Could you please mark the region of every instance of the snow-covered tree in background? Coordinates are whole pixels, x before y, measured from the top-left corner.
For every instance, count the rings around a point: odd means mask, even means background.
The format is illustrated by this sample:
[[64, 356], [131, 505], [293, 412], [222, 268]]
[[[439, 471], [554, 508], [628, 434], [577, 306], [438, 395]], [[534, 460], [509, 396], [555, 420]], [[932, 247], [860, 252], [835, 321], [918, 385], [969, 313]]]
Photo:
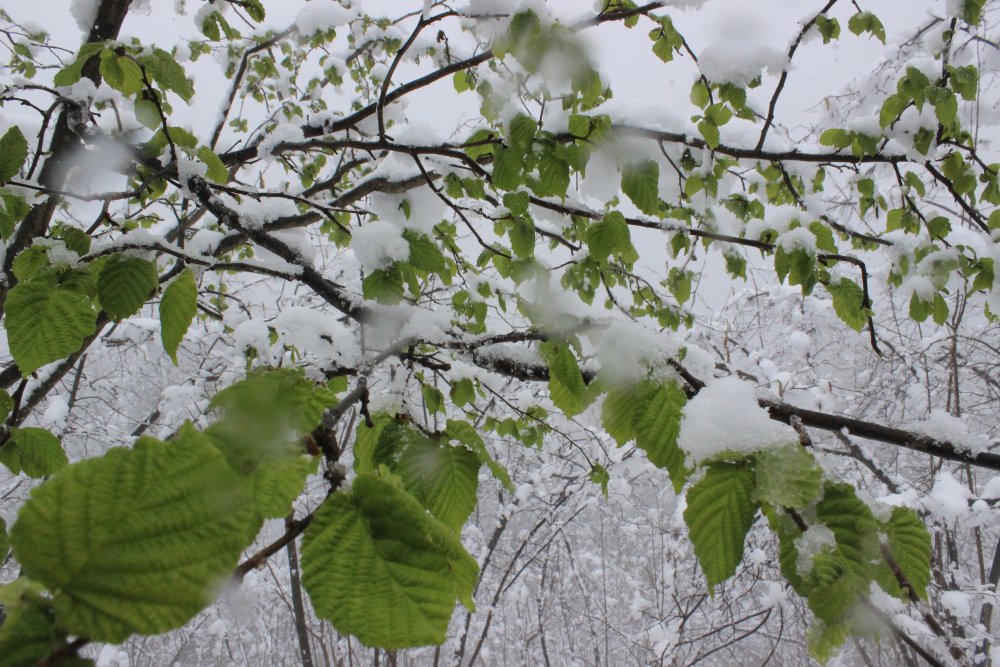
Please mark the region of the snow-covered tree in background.
[[0, 372], [1, 664], [578, 664], [804, 663], [811, 659], [863, 664], [985, 664], [997, 659], [1000, 471], [1000, 191], [996, 137], [997, 6], [984, 0], [912, 3], [772, 0], [759, 6], [720, 0], [557, 2], [493, 0], [418, 3], [318, 0], [308, 2], [75, 0], [70, 7], [85, 39], [61, 44], [38, 7], [0, 9], [6, 66], [0, 82], [0, 222], [4, 342]]

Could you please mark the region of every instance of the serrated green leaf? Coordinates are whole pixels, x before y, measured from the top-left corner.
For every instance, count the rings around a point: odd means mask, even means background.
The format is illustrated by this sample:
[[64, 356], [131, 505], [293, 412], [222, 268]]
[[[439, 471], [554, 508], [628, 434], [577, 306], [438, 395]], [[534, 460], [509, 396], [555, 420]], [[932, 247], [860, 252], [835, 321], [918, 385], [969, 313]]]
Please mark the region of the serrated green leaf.
[[631, 237], [627, 222], [622, 214], [617, 211], [610, 211], [599, 221], [590, 224], [587, 234], [587, 244], [592, 257], [603, 260], [613, 253], [623, 252], [632, 247]]
[[850, 622], [845, 622], [829, 624], [818, 620], [809, 627], [807, 635], [807, 644], [810, 655], [823, 666], [839, 652], [840, 648], [850, 636], [851, 632]]
[[454, 382], [449, 392], [453, 403], [457, 407], [461, 407], [475, 400], [475, 388], [473, 383], [469, 378], [464, 378]]
[[503, 194], [503, 205], [514, 215], [523, 215], [527, 213], [530, 201], [530, 195], [525, 192], [508, 192]]
[[27, 157], [28, 149], [27, 142], [19, 127], [15, 125], [9, 128], [0, 139], [0, 183], [6, 183], [17, 174]]
[[868, 506], [856, 496], [853, 488], [846, 484], [826, 484], [823, 498], [816, 506], [817, 518], [834, 533], [839, 551], [845, 556], [854, 572], [860, 576], [866, 577], [869, 565], [878, 555], [878, 525]]
[[100, 59], [100, 72], [105, 82], [111, 87], [127, 96], [131, 96], [143, 90], [143, 76], [141, 68], [130, 58], [126, 56], [119, 56], [111, 49], [102, 52]]
[[394, 417], [386, 414], [374, 414], [371, 425], [367, 424], [364, 420], [360, 420], [357, 427], [355, 441], [353, 447], [353, 468], [358, 473], [372, 472], [376, 470], [377, 466], [375, 462], [376, 457], [375, 453], [383, 430], [394, 422]]
[[623, 446], [635, 437], [635, 432], [633, 424], [636, 406], [638, 401], [640, 388], [648, 388], [648, 385], [632, 385], [624, 387], [613, 388], [607, 393], [602, 406], [602, 424], [606, 432], [613, 437], [619, 446]]
[[446, 436], [467, 446], [476, 454], [478, 460], [488, 467], [495, 478], [510, 492], [514, 492], [514, 486], [505, 467], [492, 458], [483, 441], [472, 425], [464, 421], [448, 419], [446, 425]]
[[[931, 580], [931, 540], [923, 520], [911, 509], [897, 506], [893, 508], [890, 518], [883, 526], [887, 541], [888, 552], [901, 573], [916, 595], [922, 599], [926, 599], [928, 586]], [[909, 599], [905, 591], [901, 591], [900, 580], [890, 571], [889, 576], [881, 577], [879, 582], [883, 589], [905, 600]]]
[[394, 471], [400, 476], [407, 491], [440, 521], [458, 534], [475, 507], [478, 487], [478, 472], [482, 464], [474, 452], [462, 446], [448, 446], [425, 437], [416, 439], [406, 447]]
[[14, 474], [22, 472], [29, 477], [40, 478], [54, 474], [68, 464], [68, 459], [62, 448], [59, 438], [44, 428], [30, 427], [12, 428], [10, 430], [10, 439], [0, 450], [0, 461]]
[[172, 280], [170, 284], [165, 288], [159, 306], [159, 312], [161, 327], [161, 340], [164, 348], [176, 366], [177, 363], [177, 350], [197, 312], [197, 286], [193, 272], [186, 268]]
[[310, 596], [317, 615], [332, 622], [339, 633], [354, 635], [365, 645], [394, 649], [442, 643], [457, 599], [472, 608], [471, 596], [478, 569], [452, 530], [426, 512], [417, 500], [391, 481], [364, 474], [357, 477], [349, 494], [335, 493], [318, 509], [304, 535], [301, 550], [303, 584]]
[[[5, 240], [12, 236], [14, 232], [16, 224], [23, 220], [30, 211], [30, 207], [22, 196], [5, 191], [0, 194], [0, 238]], [[4, 159], [1, 152], [0, 154], [0, 160]]]
[[533, 184], [533, 190], [539, 197], [553, 196], [564, 197], [570, 184], [569, 166], [566, 160], [558, 156], [554, 150], [541, 153], [538, 165], [539, 178], [537, 184]]
[[48, 281], [36, 280], [17, 284], [10, 292], [6, 302], [6, 326], [10, 351], [21, 372], [25, 377], [46, 364], [63, 358], [79, 350], [84, 340], [95, 332], [97, 315], [88, 298], [74, 291], [53, 286]]
[[585, 406], [586, 387], [579, 366], [573, 353], [565, 343], [553, 341], [548, 341], [541, 344], [539, 349], [549, 368], [549, 389], [550, 397], [554, 404], [568, 416], [573, 416], [582, 412]]
[[362, 293], [365, 299], [375, 300], [380, 303], [394, 305], [402, 299], [404, 291], [402, 275], [398, 269], [394, 267], [386, 270], [375, 270], [368, 274], [362, 282]]
[[852, 141], [852, 135], [848, 131], [837, 128], [831, 128], [822, 132], [819, 139], [819, 144], [839, 149], [850, 146]]
[[184, 101], [189, 101], [194, 94], [194, 90], [186, 76], [183, 67], [177, 63], [171, 54], [161, 49], [154, 47], [151, 54], [143, 58], [142, 62], [152, 77], [162, 88], [175, 91]]
[[259, 518], [281, 518], [288, 515], [294, 500], [302, 493], [308, 476], [317, 470], [317, 462], [315, 457], [298, 455], [268, 461], [258, 466], [250, 479], [254, 510]]
[[523, 155], [527, 153], [531, 150], [533, 140], [538, 128], [537, 124], [534, 119], [524, 114], [518, 114], [510, 121], [509, 136], [510, 146]]
[[524, 155], [516, 150], [499, 147], [495, 150], [491, 180], [494, 187], [500, 190], [515, 190], [523, 183]]
[[756, 493], [760, 500], [780, 507], [801, 508], [810, 504], [819, 495], [822, 472], [812, 456], [797, 443], [782, 447], [765, 449], [755, 453], [756, 465]]
[[753, 472], [747, 467], [734, 464], [709, 464], [704, 477], [687, 492], [687, 505], [684, 516], [695, 553], [711, 589], [731, 577], [742, 560], [745, 538], [754, 520], [758, 507], [752, 497], [754, 483]]
[[831, 295], [834, 310], [840, 319], [856, 331], [860, 331], [867, 325], [867, 314], [864, 305], [864, 293], [861, 287], [847, 278], [843, 278], [836, 283], [831, 283], [825, 287]]
[[98, 295], [103, 309], [115, 320], [120, 320], [135, 314], [147, 300], [158, 285], [158, 276], [155, 263], [142, 259], [124, 257], [119, 255], [110, 257], [101, 270], [97, 280]]
[[680, 491], [689, 473], [685, 463], [685, 454], [677, 444], [683, 408], [687, 400], [685, 394], [673, 381], [660, 384], [647, 383], [637, 389], [636, 403], [633, 415], [633, 428], [637, 446], [646, 452], [648, 459], [655, 465], [667, 470], [676, 492]]
[[697, 127], [699, 132], [704, 139], [707, 146], [711, 149], [716, 149], [720, 144], [720, 133], [718, 127], [709, 121], [705, 120], [698, 123]]
[[303, 449], [299, 438], [318, 427], [323, 412], [335, 402], [331, 392], [306, 378], [300, 369], [286, 368], [253, 372], [244, 379], [218, 392], [209, 405], [220, 417], [205, 432], [226, 444], [219, 446], [237, 472], [247, 474], [266, 462], [284, 459], [301, 454]]
[[622, 179], [621, 184], [622, 190], [636, 206], [642, 212], [652, 215], [657, 213], [661, 207], [658, 192], [659, 166], [654, 160], [645, 160], [638, 163], [627, 165], [622, 169]]
[[832, 40], [839, 38], [841, 30], [839, 22], [836, 18], [829, 18], [823, 15], [816, 16], [816, 24], [819, 31], [822, 36], [824, 45], [828, 43]]
[[182, 626], [208, 604], [232, 570], [245, 544], [244, 530], [250, 518], [250, 502], [242, 492], [235, 473], [206, 437], [192, 431], [188, 436], [166, 443], [142, 436], [132, 449], [114, 448], [102, 456], [72, 465], [32, 492], [11, 533], [12, 547], [26, 574], [55, 592], [53, 604], [59, 626], [68, 632], [102, 642], [122, 643], [131, 633], [156, 634]]
[[432, 239], [425, 235], [406, 230], [403, 234], [409, 245], [409, 263], [416, 269], [440, 274], [446, 270], [445, 258], [438, 246]]

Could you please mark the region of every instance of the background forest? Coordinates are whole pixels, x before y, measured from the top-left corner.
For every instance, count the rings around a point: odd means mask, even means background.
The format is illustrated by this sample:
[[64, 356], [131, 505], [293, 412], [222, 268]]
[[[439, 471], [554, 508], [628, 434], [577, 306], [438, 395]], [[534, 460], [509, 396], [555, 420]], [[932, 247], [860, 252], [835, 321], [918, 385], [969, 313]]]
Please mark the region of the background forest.
[[986, 665], [1000, 662], [997, 586], [1000, 576], [1000, 200], [997, 149], [1000, 4], [987, 0], [666, 1], [88, 0], [31, 3], [0, 4], [0, 260], [0, 465], [0, 665], [686, 665], [701, 664]]

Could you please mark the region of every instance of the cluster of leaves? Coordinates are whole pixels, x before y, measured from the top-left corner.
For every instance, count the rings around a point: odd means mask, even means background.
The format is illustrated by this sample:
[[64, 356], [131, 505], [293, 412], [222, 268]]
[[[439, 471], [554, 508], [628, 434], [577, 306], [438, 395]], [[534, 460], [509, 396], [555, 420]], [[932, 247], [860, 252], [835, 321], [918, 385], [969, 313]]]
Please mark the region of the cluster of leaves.
[[[547, 306], [483, 278], [496, 275], [518, 287], [555, 276], [542, 254], [570, 250], [559, 284], [589, 305], [603, 288], [608, 309], [675, 329], [689, 322], [694, 273], [675, 261], [657, 287], [638, 274], [634, 227], [667, 230], [673, 259], [721, 243], [730, 275], [747, 277], [742, 245], [772, 258], [776, 278], [809, 294], [822, 285], [838, 317], [857, 332], [872, 322], [865, 263], [842, 248], [867, 251], [903, 234], [916, 241], [897, 252], [889, 283], [926, 278], [934, 290], [913, 290], [909, 313], [915, 321], [946, 322], [955, 272], [975, 293], [994, 289], [994, 263], [969, 244], [948, 242], [954, 219], [924, 214], [928, 186], [941, 185], [988, 235], [1000, 228], [1000, 213], [980, 214], [980, 205], [1000, 206], [997, 166], [983, 163], [958, 105], [978, 98], [980, 73], [975, 66], [946, 64], [937, 79], [914, 67], [907, 67], [878, 113], [881, 134], [831, 127], [818, 137], [830, 164], [888, 163], [897, 173], [892, 193], [875, 175], [859, 173], [853, 183], [861, 219], [884, 219], [873, 237], [805, 212], [802, 195], [824, 192], [824, 167], [810, 180], [782, 164], [802, 156], [725, 145], [729, 123], [758, 121], [744, 86], [699, 77], [689, 91], [698, 137], [650, 132], [680, 181], [676, 202], [661, 191], [661, 162], [648, 155], [629, 156], [617, 162], [616, 195], [596, 212], [573, 202], [573, 187], [605, 140], [621, 129], [597, 107], [612, 96], [571, 29], [522, 10], [492, 44], [488, 66], [538, 106], [558, 102], [567, 115], [566, 131], [555, 131], [528, 113], [502, 114], [504, 93], [472, 67], [445, 67], [456, 91], [479, 95], [482, 121], [463, 143], [426, 151], [462, 167], [430, 175], [417, 147], [395, 145], [384, 133], [358, 151], [411, 154], [428, 186], [465, 222], [483, 249], [473, 262], [455, 223], [443, 219], [428, 233], [404, 229], [407, 257], [363, 276], [357, 305], [305, 262], [281, 278], [300, 279], [350, 319], [369, 306], [418, 302], [439, 287], [447, 288], [452, 327], [448, 344], [411, 341], [386, 353], [438, 376], [451, 368], [435, 356], [445, 348], [468, 351], [512, 300], [538, 343], [539, 369], [513, 369], [548, 382], [547, 398], [564, 418], [577, 417], [599, 403], [602, 427], [622, 447], [632, 442], [686, 496], [688, 533], [710, 589], [737, 573], [750, 529], [763, 516], [778, 540], [781, 572], [817, 618], [810, 648], [825, 659], [851, 635], [864, 635], [872, 583], [907, 603], [925, 599], [930, 578], [930, 539], [921, 517], [904, 507], [878, 518], [850, 487], [826, 476], [809, 450], [796, 443], [747, 455], [728, 453], [694, 464], [677, 444], [680, 424], [697, 383], [659, 367], [625, 385], [588, 370], [585, 348], [573, 334], [554, 335]], [[319, 463], [305, 436], [328, 427], [325, 418], [349, 404], [345, 374], [318, 386], [295, 369], [260, 370], [214, 395], [215, 420], [200, 430], [188, 422], [166, 441], [142, 435], [133, 445], [70, 465], [58, 438], [47, 429], [25, 426], [20, 398], [0, 389], [0, 413], [7, 425], [0, 443], [0, 462], [13, 473], [49, 479], [36, 488], [9, 533], [10, 547], [26, 576], [0, 589], [8, 618], [0, 629], [0, 653], [28, 665], [69, 647], [71, 636], [110, 643], [180, 627], [211, 602], [267, 519], [286, 517]], [[477, 411], [482, 386], [469, 377], [451, 377], [447, 395], [427, 375], [416, 376], [428, 426], [408, 411], [367, 413], [354, 433], [351, 485], [331, 484], [329, 497], [297, 525], [302, 535], [302, 580], [318, 615], [367, 644], [391, 649], [442, 643], [457, 601], [470, 608], [479, 568], [459, 538], [476, 505], [482, 466], [512, 493], [510, 474], [492, 455], [478, 428], [540, 448], [548, 432], [548, 412], [537, 405], [502, 419]], [[9, 353], [24, 379], [54, 362], [71, 365], [104, 324], [133, 317], [157, 297], [162, 346], [173, 361], [198, 311], [199, 284], [192, 269], [148, 247], [92, 243], [92, 234], [60, 222], [13, 257], [4, 310]], [[152, 136], [138, 147], [131, 200], [142, 206], [193, 198], [235, 240], [224, 260], [252, 258], [255, 242], [292, 264], [302, 256], [242, 221], [217, 193], [241, 202], [241, 189], [227, 187], [241, 159], [171, 122], [171, 95], [189, 102], [195, 89], [172, 54], [161, 49], [106, 41], [87, 44], [54, 77], [55, 86], [74, 86], [90, 70], [123, 98]], [[320, 232], [341, 249], [352, 242], [351, 187], [372, 178], [373, 158], [363, 157], [342, 173], [329, 152], [286, 159], [307, 193], [336, 168], [330, 191], [347, 192], [329, 207], [298, 197], [299, 213], [321, 219]], [[240, 62], [238, 49], [228, 54], [232, 75], [248, 66], [245, 94], [262, 102], [283, 99], [277, 80], [337, 36], [329, 30], [299, 37], [300, 51], [281, 41], [281, 62], [269, 52], [279, 38], [259, 35]], [[667, 64], [688, 48], [674, 21], [622, 0], [602, 8], [631, 28], [649, 14], [652, 53]], [[386, 92], [372, 85], [376, 48], [350, 35], [359, 55], [346, 65], [359, 95], [367, 95], [381, 126]], [[932, 106], [936, 123], [906, 135], [924, 162], [882, 153], [905, 116]], [[16, 126], [0, 137], [0, 185], [27, 171], [29, 144]], [[0, 237], [9, 242], [34, 209], [20, 190], [1, 188]], [[199, 27], [209, 42], [238, 43], [243, 37], [218, 11], [209, 11]], [[719, 203], [756, 235], [718, 233], [710, 206], [694, 205], [696, 199]], [[874, 13], [859, 11], [848, 22], [848, 31], [885, 40], [885, 29]], [[495, 240], [484, 241], [464, 215], [489, 209]], [[396, 64], [406, 46], [386, 33], [380, 39], [381, 59]], [[813, 21], [825, 44], [841, 37], [839, 22], [821, 14]], [[775, 206], [797, 207], [801, 215], [778, 228], [766, 214]], [[534, 219], [540, 207], [559, 212], [568, 223], [556, 231]], [[593, 461], [588, 476], [607, 493], [611, 472]], [[342, 85], [344, 71], [320, 57], [326, 82]], [[843, 261], [863, 269], [861, 284], [836, 272]], [[259, 0], [238, 3], [255, 22], [264, 18]], [[559, 88], [540, 73], [569, 64]], [[298, 101], [281, 106], [286, 120], [304, 115]], [[385, 31], [392, 23], [362, 16], [363, 27]], [[966, 2], [966, 21], [977, 21], [982, 3]], [[206, 264], [216, 258], [185, 255], [181, 245], [173, 255]], [[405, 195], [397, 210], [402, 221], [412, 217]], [[199, 161], [207, 179], [184, 178]], [[192, 58], [211, 51], [211, 45], [192, 43]], [[247, 119], [233, 118], [230, 128], [246, 133]], [[633, 300], [622, 307], [613, 294], [617, 287]], [[303, 90], [310, 94], [325, 85], [317, 76]]]

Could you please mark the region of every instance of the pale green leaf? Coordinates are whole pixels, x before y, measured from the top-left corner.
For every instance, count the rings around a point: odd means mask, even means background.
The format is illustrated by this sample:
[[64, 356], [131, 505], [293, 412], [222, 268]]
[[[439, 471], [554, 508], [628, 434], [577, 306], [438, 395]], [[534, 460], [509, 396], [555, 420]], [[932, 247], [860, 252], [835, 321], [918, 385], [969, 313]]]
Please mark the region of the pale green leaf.
[[458, 533], [475, 507], [478, 487], [478, 472], [482, 464], [476, 454], [463, 446], [448, 446], [425, 437], [414, 440], [404, 451], [395, 470], [400, 476], [407, 491], [440, 521]]
[[631, 238], [627, 222], [622, 214], [616, 211], [610, 211], [600, 221], [592, 223], [588, 229], [587, 242], [591, 257], [604, 260], [612, 253], [623, 252], [632, 246]]
[[95, 641], [120, 643], [133, 633], [156, 634], [180, 627], [211, 602], [220, 584], [229, 577], [245, 544], [244, 534], [251, 507], [233, 471], [207, 438], [192, 431], [189, 436], [165, 443], [143, 436], [132, 449], [114, 448], [101, 457], [89, 459], [69, 467], [33, 491], [10, 535], [17, 559], [27, 575], [55, 592], [53, 603], [60, 628]]
[[330, 621], [339, 633], [354, 635], [367, 646], [395, 649], [443, 643], [457, 599], [469, 606], [478, 568], [453, 531], [425, 511], [417, 500], [393, 482], [365, 474], [356, 479], [349, 494], [337, 493], [329, 497], [315, 514], [302, 540], [302, 583], [309, 593], [317, 615]]
[[79, 350], [85, 339], [94, 333], [97, 314], [86, 296], [74, 291], [56, 287], [43, 280], [18, 283], [9, 293], [6, 304], [6, 326], [10, 351], [22, 374], [27, 376], [45, 364], [61, 359]]
[[852, 487], [846, 484], [826, 484], [823, 498], [816, 506], [817, 518], [834, 533], [839, 551], [845, 556], [853, 570], [860, 576], [867, 577], [869, 565], [878, 555], [878, 525], [868, 506], [858, 498]]
[[801, 508], [810, 504], [819, 493], [822, 474], [812, 455], [798, 444], [791, 444], [783, 447], [764, 449], [755, 454], [757, 495], [760, 500], [780, 507]]
[[752, 471], [747, 467], [735, 464], [709, 464], [703, 478], [688, 491], [684, 516], [695, 553], [711, 589], [733, 575], [743, 556], [745, 538], [754, 520], [758, 507], [752, 498], [754, 479]]
[[317, 471], [317, 462], [316, 457], [297, 455], [277, 459], [265, 462], [258, 466], [251, 477], [253, 502], [255, 513], [262, 518], [281, 518], [288, 515], [293, 501], [302, 493], [308, 476]]
[[661, 207], [658, 192], [659, 166], [654, 160], [645, 160], [638, 163], [627, 165], [622, 169], [622, 180], [621, 184], [622, 190], [636, 206], [640, 211], [652, 215], [657, 213]]
[[637, 447], [645, 451], [650, 461], [655, 465], [667, 470], [675, 490], [679, 492], [688, 476], [684, 453], [677, 444], [683, 408], [686, 402], [686, 395], [673, 381], [640, 388], [633, 414], [633, 425]]
[[208, 147], [204, 146], [198, 149], [197, 154], [198, 159], [207, 166], [206, 176], [215, 183], [224, 184], [229, 181], [229, 176], [227, 168], [219, 156]]
[[[931, 579], [931, 540], [923, 520], [911, 509], [898, 506], [893, 508], [890, 518], [882, 526], [887, 539], [887, 550], [898, 569], [917, 596], [922, 599], [926, 599], [927, 589]], [[903, 599], [910, 599], [901, 588], [899, 580], [888, 567], [885, 576], [879, 578], [879, 582], [883, 589]]]
[[10, 430], [10, 440], [0, 450], [0, 461], [14, 474], [21, 472], [32, 478], [40, 478], [55, 474], [69, 463], [58, 438], [46, 429], [34, 427], [11, 428]]
[[476, 455], [480, 462], [486, 465], [494, 476], [508, 491], [513, 492], [514, 486], [505, 467], [499, 463], [491, 456], [482, 439], [471, 424], [464, 421], [448, 419], [446, 426], [446, 435], [470, 448]]
[[585, 406], [585, 399], [586, 387], [578, 364], [572, 352], [566, 344], [553, 341], [548, 341], [541, 344], [539, 349], [549, 368], [549, 391], [552, 402], [569, 417], [580, 413]]
[[159, 311], [161, 327], [161, 338], [164, 348], [176, 365], [177, 361], [176, 353], [181, 342], [197, 312], [197, 286], [193, 272], [189, 269], [185, 269], [176, 276], [164, 290], [159, 306]]
[[840, 319], [856, 331], [861, 331], [867, 323], [867, 314], [864, 305], [864, 292], [855, 282], [843, 277], [839, 282], [830, 284], [825, 287], [831, 296], [834, 310]]
[[9, 128], [0, 139], [0, 183], [5, 183], [16, 176], [27, 157], [28, 149], [26, 140], [18, 126], [14, 125]]
[[97, 280], [98, 294], [103, 309], [115, 320], [120, 320], [135, 314], [155, 290], [158, 284], [158, 276], [155, 263], [142, 259], [119, 256], [111, 256], [101, 269]]

